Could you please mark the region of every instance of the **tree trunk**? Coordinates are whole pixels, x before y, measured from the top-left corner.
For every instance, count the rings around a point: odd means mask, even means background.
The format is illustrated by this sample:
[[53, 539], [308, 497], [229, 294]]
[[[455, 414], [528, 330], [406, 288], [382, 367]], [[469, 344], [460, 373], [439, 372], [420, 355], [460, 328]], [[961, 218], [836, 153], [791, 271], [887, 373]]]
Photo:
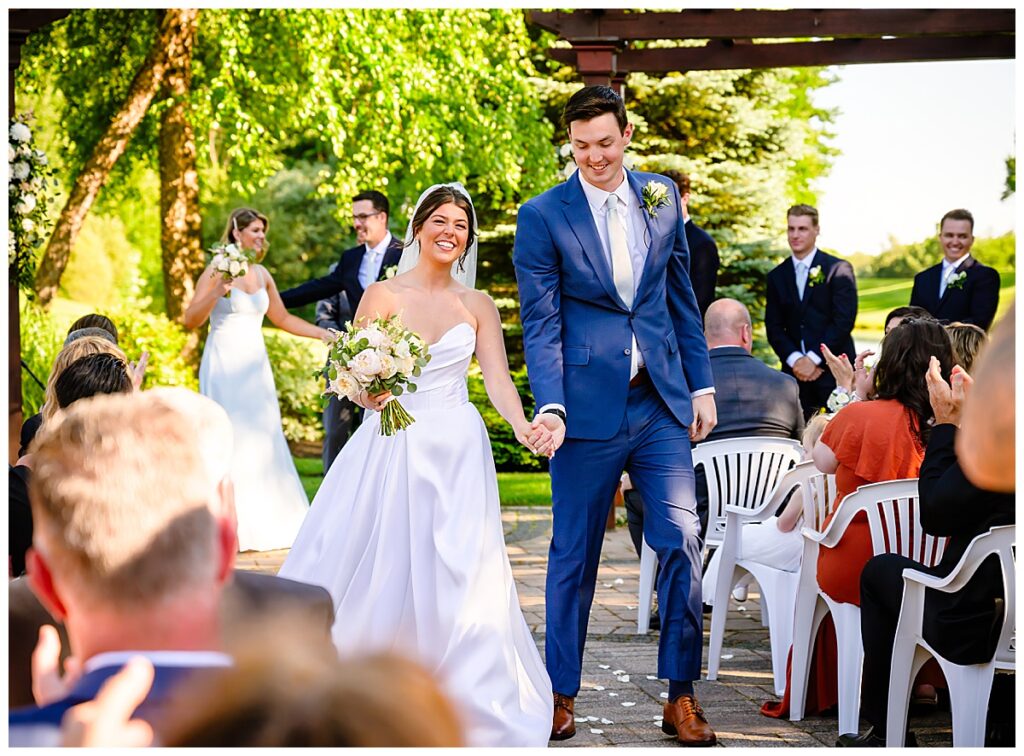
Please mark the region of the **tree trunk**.
[[36, 275], [35, 286], [43, 306], [47, 305], [57, 292], [61, 276], [65, 270], [73, 244], [93, 203], [115, 163], [123, 153], [129, 140], [164, 81], [169, 61], [179, 57], [186, 40], [194, 37], [194, 25], [199, 11], [195, 9], [171, 9], [166, 11], [153, 47], [133, 80], [123, 104], [76, 178], [43, 256]]
[[[191, 82], [191, 64], [198, 19], [193, 17], [187, 29], [183, 28], [182, 43], [177, 49], [168, 51], [168, 70], [164, 82], [171, 102], [162, 117], [159, 136], [159, 155], [162, 263], [167, 315], [170, 319], [180, 322], [186, 307], [194, 293], [194, 284], [204, 267], [204, 257], [201, 242], [201, 222], [199, 207], [196, 141], [190, 120], [188, 99]], [[195, 361], [199, 332], [194, 331], [186, 348], [191, 361]]]

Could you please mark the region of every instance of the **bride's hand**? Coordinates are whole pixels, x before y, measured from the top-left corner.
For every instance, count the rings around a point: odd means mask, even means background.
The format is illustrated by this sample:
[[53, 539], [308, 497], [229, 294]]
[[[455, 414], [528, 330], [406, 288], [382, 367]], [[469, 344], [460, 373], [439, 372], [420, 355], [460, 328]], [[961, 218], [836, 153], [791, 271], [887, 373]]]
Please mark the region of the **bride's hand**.
[[537, 446], [538, 452], [551, 458], [564, 441], [566, 429], [564, 423], [559, 416], [549, 413], [542, 413], [534, 418], [531, 424], [531, 432], [528, 440]]
[[382, 393], [370, 395], [365, 389], [358, 394], [355, 403], [364, 408], [377, 411], [381, 410], [386, 402], [393, 395], [389, 390]]
[[[513, 427], [517, 440], [523, 445], [532, 453], [536, 454], [547, 453], [541, 451], [539, 444], [544, 440], [535, 432], [531, 423], [524, 418], [521, 423], [517, 423]], [[551, 434], [547, 434], [548, 438]]]

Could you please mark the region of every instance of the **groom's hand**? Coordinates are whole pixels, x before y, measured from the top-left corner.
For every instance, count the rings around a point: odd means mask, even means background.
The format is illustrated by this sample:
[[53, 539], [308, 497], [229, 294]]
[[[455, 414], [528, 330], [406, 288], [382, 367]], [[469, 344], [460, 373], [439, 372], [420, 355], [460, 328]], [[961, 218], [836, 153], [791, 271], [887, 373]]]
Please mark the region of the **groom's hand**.
[[688, 429], [690, 441], [699, 442], [705, 439], [717, 424], [717, 410], [713, 394], [705, 394], [692, 399], [694, 418]]
[[529, 445], [537, 449], [537, 454], [543, 454], [549, 458], [553, 456], [564, 440], [566, 428], [562, 419], [557, 415], [550, 413], [541, 413], [535, 417], [530, 426], [531, 430], [527, 440]]

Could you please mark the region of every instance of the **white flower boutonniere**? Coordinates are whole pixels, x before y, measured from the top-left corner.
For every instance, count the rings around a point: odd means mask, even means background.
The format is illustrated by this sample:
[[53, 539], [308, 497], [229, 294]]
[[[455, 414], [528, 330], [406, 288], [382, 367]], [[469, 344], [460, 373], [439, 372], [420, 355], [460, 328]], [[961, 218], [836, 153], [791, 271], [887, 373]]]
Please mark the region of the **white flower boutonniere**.
[[670, 206], [669, 191], [668, 186], [661, 182], [650, 180], [642, 189], [641, 195], [644, 208], [650, 217], [653, 219], [657, 217], [657, 210], [662, 207]]
[[807, 285], [812, 287], [823, 282], [824, 279], [820, 264], [811, 268], [808, 273]]
[[385, 280], [393, 278], [397, 274], [398, 266], [396, 265], [392, 265], [385, 268], [383, 276]]
[[966, 282], [967, 275], [966, 271], [961, 271], [955, 275], [950, 277], [947, 283], [947, 289], [963, 289]]

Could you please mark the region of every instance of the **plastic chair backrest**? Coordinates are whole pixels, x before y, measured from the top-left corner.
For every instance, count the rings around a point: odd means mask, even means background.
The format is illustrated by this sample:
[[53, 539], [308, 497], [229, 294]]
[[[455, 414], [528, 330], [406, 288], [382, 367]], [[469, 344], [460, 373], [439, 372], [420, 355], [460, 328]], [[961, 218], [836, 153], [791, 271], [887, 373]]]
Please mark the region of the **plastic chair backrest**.
[[724, 537], [726, 517], [723, 507], [727, 504], [751, 510], [763, 504], [776, 488], [783, 474], [789, 469], [801, 461], [803, 449], [800, 443], [792, 439], [765, 437], [744, 437], [700, 443], [693, 450], [693, 464], [703, 466], [707, 481], [709, 508], [706, 542], [719, 545]]
[[823, 529], [823, 523], [829, 512], [830, 505], [836, 496], [835, 475], [818, 472], [815, 467], [814, 474], [808, 477], [805, 489], [806, 494], [803, 503], [803, 525], [819, 532]]

